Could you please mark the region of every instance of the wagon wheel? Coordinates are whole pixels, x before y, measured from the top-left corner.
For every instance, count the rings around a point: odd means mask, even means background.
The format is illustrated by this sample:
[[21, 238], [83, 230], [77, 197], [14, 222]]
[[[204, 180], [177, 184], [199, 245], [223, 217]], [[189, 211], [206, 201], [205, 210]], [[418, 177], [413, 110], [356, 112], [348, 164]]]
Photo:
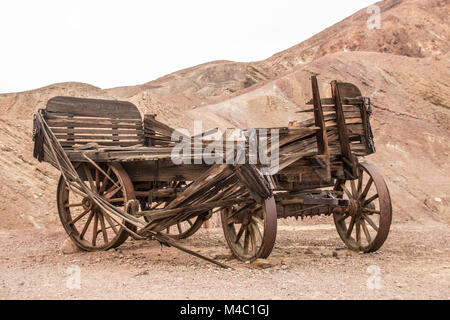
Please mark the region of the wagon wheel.
[[339, 235], [348, 248], [355, 251], [369, 252], [373, 252], [377, 250], [382, 246], [388, 235], [392, 218], [392, 212], [391, 201], [388, 188], [383, 178], [373, 165], [366, 163], [360, 163], [358, 167], [358, 177], [356, 180], [344, 181], [338, 181], [335, 186], [335, 190], [339, 191], [343, 191], [343, 199], [350, 199], [350, 206], [346, 208], [343, 212], [333, 214], [335, 224]]
[[204, 221], [205, 221], [202, 216], [196, 216], [198, 217], [186, 219], [185, 221], [179, 222], [175, 225], [169, 227], [164, 230], [163, 233], [170, 237], [174, 239], [184, 239], [189, 237], [196, 233], [201, 227]]
[[221, 220], [226, 240], [232, 252], [239, 260], [246, 261], [253, 261], [258, 258], [266, 258], [270, 255], [275, 243], [277, 228], [277, 211], [274, 196], [264, 201], [263, 205], [249, 204], [235, 205], [229, 208], [221, 210]]
[[[205, 216], [201, 215], [202, 216], [193, 217], [178, 223], [163, 230], [162, 233], [174, 239], [184, 239], [189, 237], [196, 233], [201, 227], [203, 222], [206, 221]], [[155, 201], [148, 205], [150, 209], [163, 208], [171, 202], [171, 200], [167, 201]], [[185, 181], [171, 181], [168, 183], [168, 187], [179, 187], [177, 186], [185, 185]], [[145, 221], [149, 222], [148, 218], [144, 216]]]
[[[116, 247], [123, 243], [127, 238], [129, 234], [117, 221], [119, 221], [115, 216], [114, 219], [106, 214], [88, 197], [84, 197], [68, 188], [62, 176], [59, 180], [57, 192], [57, 201], [59, 216], [65, 230], [76, 245], [82, 249], [88, 251], [105, 250]], [[105, 176], [102, 172], [92, 165], [88, 163], [76, 163], [74, 166], [80, 176], [86, 177], [87, 182], [85, 182], [93, 192], [100, 195], [115, 206], [125, 209], [124, 207], [128, 200], [135, 199], [133, 186], [131, 181], [124, 169], [118, 164], [107, 164], [103, 169], [109, 177]], [[120, 221], [123, 224], [128, 228], [134, 231], [137, 228], [124, 221]]]

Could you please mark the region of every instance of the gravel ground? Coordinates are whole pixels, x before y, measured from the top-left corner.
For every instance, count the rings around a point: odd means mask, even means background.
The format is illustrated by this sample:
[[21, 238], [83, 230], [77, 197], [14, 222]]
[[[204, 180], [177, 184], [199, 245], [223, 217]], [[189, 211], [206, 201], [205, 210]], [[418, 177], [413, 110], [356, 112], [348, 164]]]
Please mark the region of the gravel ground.
[[0, 230], [0, 299], [7, 299], [450, 299], [450, 238], [448, 225], [434, 222], [420, 224], [412, 223], [394, 224], [386, 244], [377, 253], [361, 254], [347, 250], [339, 238], [333, 226], [328, 224], [308, 225], [279, 225], [276, 247], [268, 260], [259, 260], [252, 264], [239, 262], [231, 257], [220, 229], [203, 229], [189, 239], [182, 241], [183, 245], [230, 265], [235, 270], [225, 270], [171, 248], [161, 248], [157, 242], [129, 240], [118, 249], [105, 252], [62, 254], [60, 248], [66, 237], [61, 228], [50, 229]]

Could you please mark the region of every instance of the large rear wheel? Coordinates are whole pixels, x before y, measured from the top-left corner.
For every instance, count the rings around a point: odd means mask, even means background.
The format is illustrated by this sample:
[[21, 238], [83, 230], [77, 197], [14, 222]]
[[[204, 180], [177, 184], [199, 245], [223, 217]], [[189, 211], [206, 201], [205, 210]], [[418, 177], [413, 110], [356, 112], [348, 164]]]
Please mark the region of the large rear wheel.
[[[117, 247], [125, 241], [129, 235], [125, 228], [106, 213], [89, 198], [71, 190], [66, 184], [62, 176], [59, 180], [57, 192], [57, 201], [59, 216], [62, 224], [67, 233], [75, 244], [82, 249], [88, 251], [107, 250], [111, 248]], [[99, 195], [112, 204], [125, 210], [125, 205], [128, 200], [135, 199], [134, 191], [132, 183], [129, 177], [123, 168], [118, 164], [114, 163], [105, 165], [102, 169], [108, 176], [106, 176], [99, 170], [89, 163], [76, 163], [74, 166], [78, 173], [94, 193]], [[133, 231], [137, 228], [122, 220], [121, 223]]]
[[386, 184], [382, 176], [373, 165], [366, 163], [359, 163], [358, 172], [358, 177], [356, 180], [342, 181], [338, 181], [335, 186], [335, 190], [342, 192], [342, 198], [350, 200], [350, 206], [340, 212], [333, 213], [334, 221], [339, 235], [348, 248], [355, 251], [369, 252], [373, 252], [379, 249], [386, 240], [389, 233], [392, 216], [392, 210], [390, 194]]

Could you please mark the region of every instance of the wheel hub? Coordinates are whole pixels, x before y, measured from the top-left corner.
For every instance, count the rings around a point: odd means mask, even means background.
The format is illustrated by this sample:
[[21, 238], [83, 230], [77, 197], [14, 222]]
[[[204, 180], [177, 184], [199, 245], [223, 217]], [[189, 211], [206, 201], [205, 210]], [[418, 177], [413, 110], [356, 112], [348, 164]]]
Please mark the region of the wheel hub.
[[90, 210], [94, 208], [95, 204], [89, 197], [84, 197], [82, 201], [82, 205], [85, 210]]
[[361, 205], [360, 201], [359, 201], [355, 199], [350, 199], [350, 204], [348, 208], [348, 213], [352, 216], [357, 216], [361, 211]]

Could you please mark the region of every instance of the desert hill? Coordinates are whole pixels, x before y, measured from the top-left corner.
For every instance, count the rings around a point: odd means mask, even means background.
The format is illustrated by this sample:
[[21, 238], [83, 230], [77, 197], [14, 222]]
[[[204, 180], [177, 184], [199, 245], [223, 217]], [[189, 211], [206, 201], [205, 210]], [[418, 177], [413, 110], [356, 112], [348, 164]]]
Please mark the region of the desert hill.
[[437, 56], [447, 53], [450, 48], [448, 29], [449, 25], [450, 8], [448, 0], [388, 0], [375, 3], [380, 9], [380, 29], [368, 29], [367, 20], [373, 13], [368, 14], [365, 8], [340, 22], [328, 28], [309, 39], [295, 46], [276, 54], [268, 59], [256, 64], [260, 68], [271, 74], [278, 75], [291, 70], [297, 66], [304, 64], [331, 53], [346, 51], [365, 51], [387, 53], [412, 57], [426, 57]]
[[391, 190], [394, 206], [394, 220], [419, 220], [426, 219], [450, 221], [449, 203], [450, 149], [450, 98], [449, 27], [447, 19], [449, 11], [448, 1], [389, 0], [378, 3], [381, 9], [382, 27], [379, 31], [366, 29], [367, 12], [363, 10], [318, 34], [312, 38], [263, 61], [246, 63], [227, 61], [215, 61], [179, 71], [141, 85], [104, 89], [87, 84], [70, 82], [56, 84], [30, 91], [0, 95], [0, 195], [5, 200], [0, 203], [0, 228], [47, 227], [59, 224], [55, 206], [55, 197], [57, 173], [53, 168], [32, 158], [32, 115], [39, 108], [43, 107], [49, 98], [58, 95], [127, 100], [137, 105], [142, 113], [148, 112], [158, 114], [158, 119], [176, 127], [189, 127], [194, 120], [203, 120], [205, 129], [216, 126], [227, 127], [278, 126], [299, 118], [298, 110], [306, 107], [304, 102], [310, 99], [310, 75], [318, 75], [322, 96], [329, 96], [329, 80], [336, 79], [355, 83], [365, 95], [371, 97], [374, 109], [372, 120], [377, 153], [366, 159], [381, 169]]

